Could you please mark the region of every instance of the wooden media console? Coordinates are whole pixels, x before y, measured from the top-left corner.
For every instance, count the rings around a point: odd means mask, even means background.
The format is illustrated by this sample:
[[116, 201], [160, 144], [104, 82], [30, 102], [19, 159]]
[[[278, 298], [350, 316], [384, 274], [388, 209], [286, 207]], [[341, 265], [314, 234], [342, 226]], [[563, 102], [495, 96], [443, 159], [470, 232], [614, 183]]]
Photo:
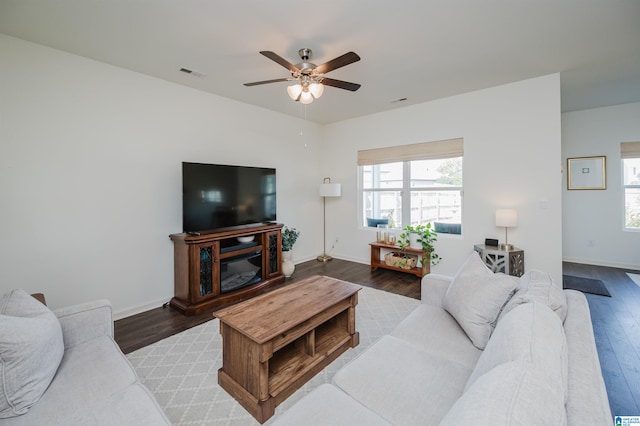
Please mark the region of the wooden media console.
[[174, 244], [174, 296], [170, 302], [171, 306], [179, 310], [188, 316], [199, 314], [213, 308], [249, 298], [269, 287], [284, 282], [285, 278], [281, 271], [282, 257], [282, 224], [264, 224], [241, 226], [193, 234], [182, 233], [169, 235]]

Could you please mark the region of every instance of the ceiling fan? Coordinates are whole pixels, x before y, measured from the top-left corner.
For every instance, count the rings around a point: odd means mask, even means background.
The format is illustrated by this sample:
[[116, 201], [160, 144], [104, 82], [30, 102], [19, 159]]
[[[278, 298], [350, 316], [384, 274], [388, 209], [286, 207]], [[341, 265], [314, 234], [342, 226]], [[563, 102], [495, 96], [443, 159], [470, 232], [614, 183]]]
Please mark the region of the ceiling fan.
[[277, 54], [271, 51], [260, 51], [261, 54], [288, 69], [291, 73], [291, 77], [254, 82], [243, 84], [246, 86], [252, 86], [287, 81], [296, 81], [294, 85], [288, 86], [287, 91], [292, 100], [307, 104], [313, 102], [314, 98], [318, 98], [322, 95], [325, 85], [351, 91], [357, 91], [362, 85], [354, 83], [343, 81], [325, 77], [324, 74], [355, 62], [359, 61], [360, 57], [355, 52], [349, 52], [342, 55], [319, 66], [309, 62], [312, 54], [311, 49], [304, 48], [297, 51], [303, 62], [294, 65]]

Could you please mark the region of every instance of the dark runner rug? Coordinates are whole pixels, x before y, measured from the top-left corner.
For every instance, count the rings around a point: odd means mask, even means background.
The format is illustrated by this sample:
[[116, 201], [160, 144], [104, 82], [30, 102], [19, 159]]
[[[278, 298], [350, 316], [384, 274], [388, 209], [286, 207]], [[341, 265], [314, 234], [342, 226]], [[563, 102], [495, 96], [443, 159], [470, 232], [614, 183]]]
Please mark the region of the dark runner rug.
[[612, 297], [606, 287], [601, 280], [580, 277], [568, 275], [563, 275], [563, 289], [571, 289], [580, 291], [584, 293], [588, 293], [598, 295]]

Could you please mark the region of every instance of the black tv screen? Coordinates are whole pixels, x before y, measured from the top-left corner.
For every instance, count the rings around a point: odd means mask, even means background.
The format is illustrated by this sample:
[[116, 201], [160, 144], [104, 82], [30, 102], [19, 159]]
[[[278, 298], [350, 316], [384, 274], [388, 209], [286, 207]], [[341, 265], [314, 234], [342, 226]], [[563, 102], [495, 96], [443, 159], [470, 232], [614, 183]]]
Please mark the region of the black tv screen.
[[194, 163], [182, 162], [183, 199], [183, 232], [198, 232], [241, 225], [257, 224], [276, 220], [276, 170], [272, 168], [266, 168]]

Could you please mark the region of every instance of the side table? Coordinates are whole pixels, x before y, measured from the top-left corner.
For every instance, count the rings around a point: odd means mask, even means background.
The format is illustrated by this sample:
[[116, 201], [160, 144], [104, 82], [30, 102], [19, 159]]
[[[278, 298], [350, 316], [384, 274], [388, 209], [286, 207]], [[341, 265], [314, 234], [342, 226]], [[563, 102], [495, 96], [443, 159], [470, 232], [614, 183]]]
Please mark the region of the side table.
[[406, 269], [388, 265], [385, 263], [384, 256], [381, 255], [381, 249], [385, 249], [391, 251], [401, 251], [400, 247], [396, 245], [376, 242], [368, 243], [371, 247], [370, 260], [370, 268], [372, 272], [378, 268], [382, 268], [413, 274], [421, 278], [430, 272], [430, 259], [426, 259], [426, 253], [421, 248], [419, 249], [409, 247], [405, 248], [405, 252], [418, 255], [421, 259], [421, 265], [410, 269]]
[[480, 256], [484, 263], [494, 272], [502, 272], [510, 275], [519, 277], [524, 274], [524, 250], [516, 248], [508, 251], [499, 249], [499, 247], [492, 246], [488, 246], [484, 244], [474, 245], [474, 250], [479, 253]]

